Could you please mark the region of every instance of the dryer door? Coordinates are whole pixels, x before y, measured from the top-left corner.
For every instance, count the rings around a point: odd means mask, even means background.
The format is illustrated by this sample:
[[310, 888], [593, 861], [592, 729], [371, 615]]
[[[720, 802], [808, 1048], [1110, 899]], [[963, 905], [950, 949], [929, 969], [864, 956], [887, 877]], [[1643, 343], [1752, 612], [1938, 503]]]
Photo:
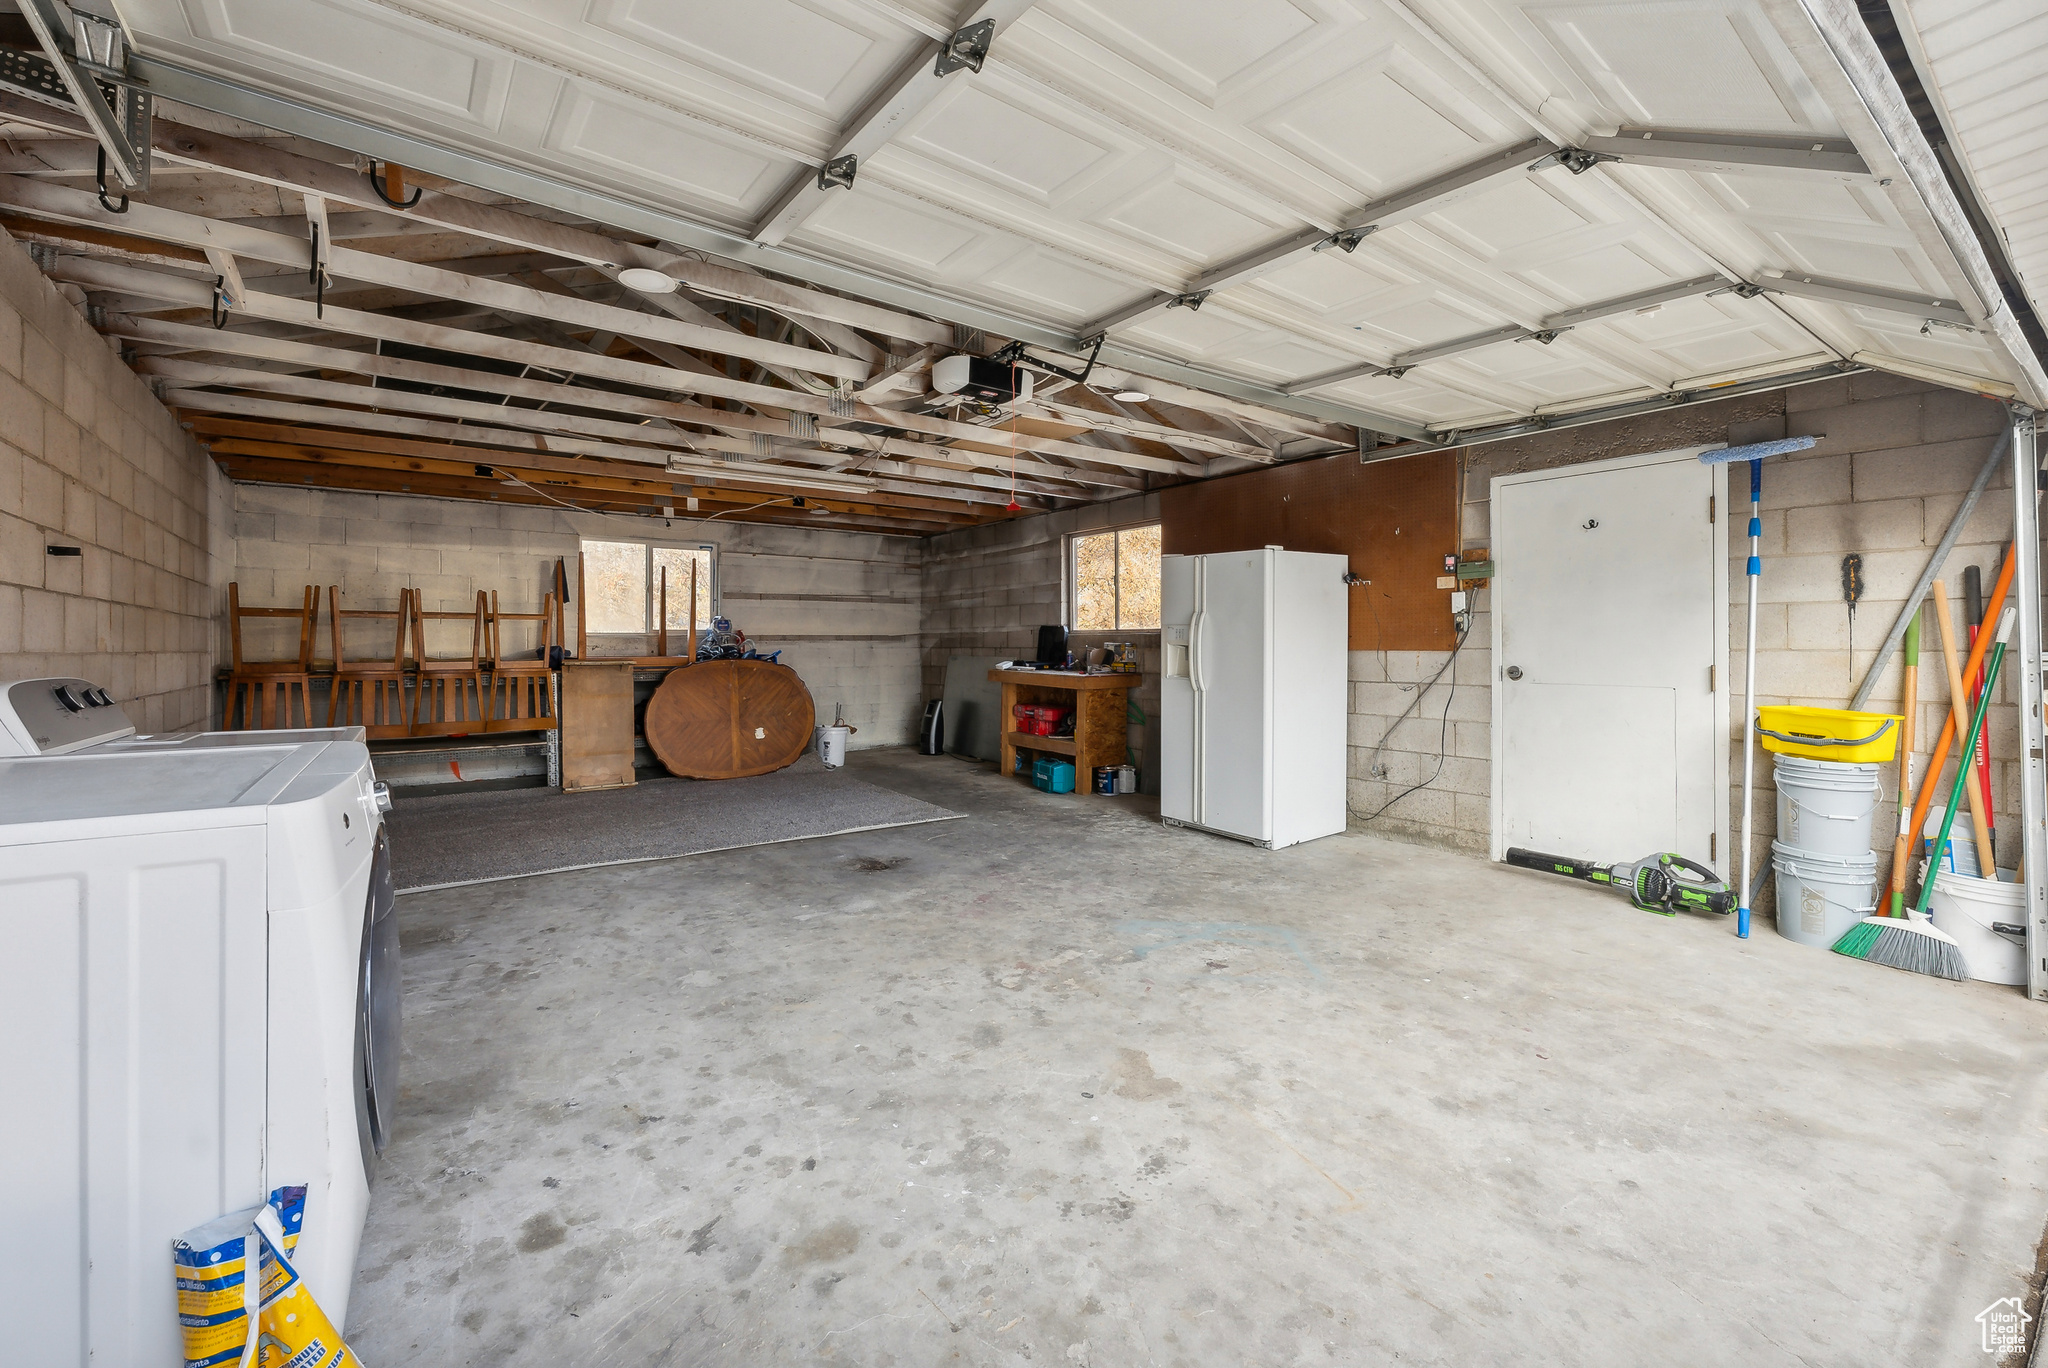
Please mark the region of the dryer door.
[[356, 1052], [358, 1119], [366, 1173], [374, 1172], [374, 1156], [381, 1154], [390, 1141], [397, 1097], [400, 1030], [400, 951], [387, 829], [380, 823], [374, 851], [360, 952]]

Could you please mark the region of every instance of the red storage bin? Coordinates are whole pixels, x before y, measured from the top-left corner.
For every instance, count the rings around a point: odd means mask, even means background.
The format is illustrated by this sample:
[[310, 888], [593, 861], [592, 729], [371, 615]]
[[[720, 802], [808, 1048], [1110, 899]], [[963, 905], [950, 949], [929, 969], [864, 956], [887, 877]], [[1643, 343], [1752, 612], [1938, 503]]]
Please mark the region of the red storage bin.
[[1070, 713], [1071, 709], [1057, 705], [1019, 704], [1013, 708], [1017, 731], [1024, 734], [1039, 736], [1050, 736]]

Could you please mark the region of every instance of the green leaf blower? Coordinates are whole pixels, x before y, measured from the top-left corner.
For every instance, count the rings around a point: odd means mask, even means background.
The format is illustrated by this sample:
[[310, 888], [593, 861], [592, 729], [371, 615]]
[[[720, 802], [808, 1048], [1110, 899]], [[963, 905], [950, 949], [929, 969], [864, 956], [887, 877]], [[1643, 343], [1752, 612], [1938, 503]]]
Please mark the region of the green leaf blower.
[[1636, 907], [1670, 917], [1683, 909], [1725, 915], [1737, 909], [1734, 891], [1708, 867], [1671, 852], [1652, 854], [1632, 863], [1604, 864], [1510, 847], [1504, 855], [1507, 864], [1606, 885], [1630, 898]]

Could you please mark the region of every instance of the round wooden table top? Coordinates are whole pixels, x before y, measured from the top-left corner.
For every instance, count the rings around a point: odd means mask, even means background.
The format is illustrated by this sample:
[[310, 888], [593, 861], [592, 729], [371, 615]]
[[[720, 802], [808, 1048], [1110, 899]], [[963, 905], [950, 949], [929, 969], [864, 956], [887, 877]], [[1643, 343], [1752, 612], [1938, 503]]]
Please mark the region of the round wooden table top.
[[778, 663], [740, 659], [697, 662], [671, 671], [646, 705], [643, 728], [650, 750], [673, 775], [701, 779], [728, 779], [769, 773], [792, 764], [812, 742], [816, 712], [808, 690], [794, 670]]

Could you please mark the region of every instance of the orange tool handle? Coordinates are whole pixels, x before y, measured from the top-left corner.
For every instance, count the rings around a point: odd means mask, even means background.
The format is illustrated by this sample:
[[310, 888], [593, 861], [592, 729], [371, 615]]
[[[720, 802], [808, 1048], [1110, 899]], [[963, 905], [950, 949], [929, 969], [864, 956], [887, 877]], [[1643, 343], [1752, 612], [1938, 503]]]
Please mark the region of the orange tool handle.
[[[1937, 787], [1936, 781], [1955, 739], [1954, 713], [1950, 710], [1922, 781], [1921, 792], [1914, 805], [1909, 831], [1914, 837], [1920, 832]], [[2004, 605], [2015, 565], [2016, 547], [2015, 542], [2009, 549], [1987, 604], [1985, 622], [1995, 622]], [[1962, 674], [1963, 686], [1967, 692], [1975, 683], [1986, 651], [1995, 633], [1981, 631], [1972, 646]]]

